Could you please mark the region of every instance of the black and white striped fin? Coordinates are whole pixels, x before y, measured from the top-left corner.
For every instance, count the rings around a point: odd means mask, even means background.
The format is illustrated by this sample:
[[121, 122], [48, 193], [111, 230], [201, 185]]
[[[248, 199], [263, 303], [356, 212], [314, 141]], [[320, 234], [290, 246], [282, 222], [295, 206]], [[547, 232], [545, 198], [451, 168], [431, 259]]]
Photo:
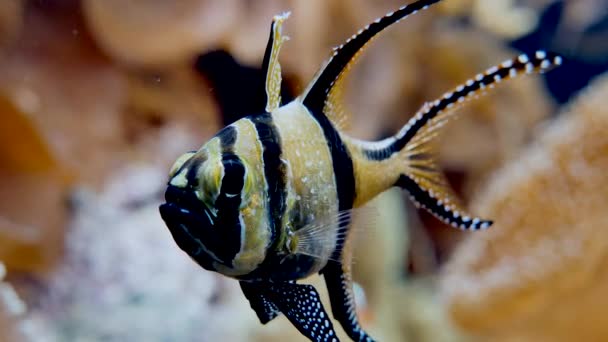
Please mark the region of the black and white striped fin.
[[270, 33], [262, 65], [262, 70], [265, 76], [266, 112], [271, 112], [278, 108], [281, 104], [281, 80], [282, 82], [281, 68], [278, 57], [282, 44], [290, 38], [282, 35], [282, 24], [289, 16], [291, 12], [286, 12], [282, 14], [274, 16], [271, 24]]
[[493, 222], [473, 217], [462, 208], [450, 189], [447, 182], [436, 161], [435, 144], [439, 131], [449, 120], [454, 118], [455, 110], [462, 106], [466, 101], [482, 93], [485, 89], [492, 88], [503, 80], [514, 78], [524, 73], [545, 72], [562, 63], [562, 58], [555, 54], [543, 51], [538, 51], [533, 55], [529, 56], [524, 54], [504, 62], [500, 66], [495, 66], [467, 81], [450, 92], [446, 93], [439, 99], [431, 103], [427, 103], [400, 131], [395, 137], [376, 143], [380, 148], [373, 148], [369, 145], [365, 153], [370, 160], [381, 160], [389, 158], [398, 153], [402, 158], [404, 166], [403, 174], [397, 184], [409, 191], [414, 202], [423, 207], [448, 224], [461, 229], [483, 229], [489, 227]]
[[504, 80], [512, 79], [523, 74], [540, 73], [548, 71], [562, 64], [562, 57], [554, 53], [542, 51], [537, 51], [532, 55], [522, 54], [515, 58], [506, 61], [497, 66], [492, 67], [461, 84], [451, 91], [446, 93], [440, 98], [430, 103], [425, 104], [421, 110], [405, 125], [395, 137], [389, 138], [390, 142], [383, 152], [389, 155], [395, 152], [399, 152], [419, 134], [424, 133], [431, 133], [444, 125], [448, 119], [452, 118], [452, 114], [467, 101], [481, 94], [487, 89], [491, 89]]
[[[404, 189], [408, 190], [411, 200], [419, 207], [426, 209], [436, 217], [445, 223], [453, 227], [465, 230], [476, 230], [489, 228], [494, 223], [490, 220], [487, 220], [471, 216], [463, 209], [457, 209], [455, 203], [444, 203], [441, 198], [446, 198], [445, 193], [440, 195], [423, 188], [411, 178], [406, 175], [402, 175], [397, 182], [396, 185]], [[443, 191], [448, 190], [445, 187]]]
[[388, 13], [383, 17], [379, 18], [359, 31], [351, 37], [343, 44], [335, 48], [333, 54], [300, 97], [306, 107], [313, 112], [321, 112], [325, 113], [336, 127], [343, 127], [346, 122], [345, 116], [341, 106], [341, 95], [343, 78], [358, 56], [369, 42], [380, 32], [386, 28], [410, 15], [427, 8], [440, 0], [420, 0], [413, 3], [401, 7], [395, 11]]
[[330, 261], [321, 272], [324, 276], [330, 299], [333, 316], [342, 326], [347, 335], [354, 341], [358, 341], [373, 342], [374, 340], [364, 331], [360, 325], [357, 317], [353, 291], [352, 290], [352, 282], [350, 269], [341, 263]]

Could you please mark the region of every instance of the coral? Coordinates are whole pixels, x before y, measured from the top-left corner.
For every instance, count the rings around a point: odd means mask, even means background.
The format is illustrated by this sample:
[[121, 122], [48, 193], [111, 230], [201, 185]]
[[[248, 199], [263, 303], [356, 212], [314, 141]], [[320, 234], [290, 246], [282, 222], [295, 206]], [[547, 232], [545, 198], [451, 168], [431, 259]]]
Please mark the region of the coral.
[[500, 170], [487, 185], [485, 191], [472, 201], [476, 211], [494, 219], [496, 223], [489, 231], [473, 235], [460, 246], [442, 276], [442, 293], [454, 320], [462, 327], [475, 334], [494, 341], [538, 341], [605, 340], [608, 336], [608, 328], [602, 320], [602, 310], [608, 303], [608, 278], [605, 273], [608, 250], [606, 203], [608, 196], [608, 137], [605, 133], [608, 129], [608, 75], [596, 80], [553, 122], [546, 127], [538, 137], [537, 142], [506, 167]]
[[[26, 113], [18, 109], [14, 103], [0, 93], [0, 111], [2, 115], [2, 125], [0, 125], [0, 258], [9, 268], [27, 271], [43, 271], [55, 262], [61, 249], [61, 234], [65, 220], [65, 210], [62, 197], [66, 194], [69, 182], [67, 174], [55, 157], [39, 130]], [[44, 215], [32, 215], [32, 213], [44, 213]]]

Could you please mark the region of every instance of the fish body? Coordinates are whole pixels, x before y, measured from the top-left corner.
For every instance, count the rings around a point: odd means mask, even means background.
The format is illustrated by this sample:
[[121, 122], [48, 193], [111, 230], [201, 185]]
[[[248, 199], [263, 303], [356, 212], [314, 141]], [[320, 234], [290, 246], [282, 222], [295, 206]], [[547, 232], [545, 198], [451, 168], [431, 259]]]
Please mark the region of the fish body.
[[224, 128], [197, 151], [186, 153], [177, 160], [170, 173], [165, 202], [159, 209], [178, 246], [202, 267], [239, 280], [243, 292], [263, 324], [283, 313], [304, 336], [314, 341], [337, 340], [332, 324], [314, 287], [296, 282], [315, 273], [323, 274], [329, 293], [333, 315], [352, 340], [369, 341], [373, 339], [359, 326], [353, 301], [350, 265], [350, 222], [353, 211], [387, 189], [397, 186], [408, 191], [412, 200], [446, 223], [461, 229], [477, 230], [489, 227], [492, 221], [474, 217], [463, 208], [451, 191], [435, 160], [434, 142], [442, 127], [453, 117], [456, 109], [475, 95], [503, 80], [525, 73], [548, 70], [562, 61], [559, 56], [541, 51], [532, 56], [522, 55], [477, 75], [435, 101], [425, 104], [395, 136], [376, 142], [358, 140], [344, 133], [345, 115], [341, 107], [341, 85], [354, 60], [376, 34], [410, 14], [426, 8], [439, 0], [420, 0], [390, 13], [367, 26], [336, 49], [329, 60], [302, 94], [290, 103], [282, 105], [280, 95], [281, 74], [278, 53], [285, 39], [281, 32], [281, 25], [288, 15], [274, 16], [263, 64], [266, 75], [266, 111], [243, 118]]

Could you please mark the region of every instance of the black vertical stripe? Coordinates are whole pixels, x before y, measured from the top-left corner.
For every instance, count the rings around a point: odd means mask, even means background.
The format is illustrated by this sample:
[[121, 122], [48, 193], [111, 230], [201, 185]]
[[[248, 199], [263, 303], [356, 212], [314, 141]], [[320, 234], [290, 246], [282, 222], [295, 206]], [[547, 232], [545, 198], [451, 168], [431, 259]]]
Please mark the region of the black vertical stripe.
[[[230, 125], [225, 127], [216, 134], [215, 137], [220, 138], [221, 152], [232, 152], [234, 149], [234, 145], [236, 141], [237, 136], [237, 132], [236, 128]], [[198, 175], [199, 169], [207, 159], [206, 155], [196, 155], [187, 162], [184, 166], [188, 167], [188, 171], [186, 175], [187, 181], [188, 179], [188, 184], [195, 187], [199, 185]]]
[[280, 233], [282, 219], [285, 213], [287, 192], [286, 191], [286, 169], [284, 164], [281, 160], [282, 148], [280, 136], [277, 130], [270, 113], [263, 113], [248, 118], [254, 125], [263, 148], [262, 158], [264, 163], [264, 173], [268, 188], [268, 215], [271, 231], [271, 243], [270, 250], [275, 249]]
[[215, 135], [220, 140], [221, 156], [221, 161], [224, 171], [221, 186], [219, 193], [214, 205], [217, 210], [217, 215], [211, 228], [215, 235], [215, 243], [209, 243], [208, 248], [227, 265], [232, 267], [234, 258], [239, 252], [241, 248], [241, 230], [245, 228], [241, 226], [239, 218], [239, 209], [241, 201], [241, 193], [244, 183], [245, 168], [241, 160], [234, 152], [234, 146], [236, 142], [238, 132], [234, 126], [227, 126]]
[[222, 152], [230, 152], [234, 151], [234, 144], [236, 143], [237, 135], [237, 131], [235, 127], [231, 125], [229, 125], [220, 130], [216, 135], [220, 140], [221, 145], [222, 149]]
[[207, 159], [207, 154], [203, 153], [196, 153], [187, 161], [184, 164], [176, 174], [179, 174], [185, 168], [187, 169], [186, 178], [190, 187], [195, 187], [199, 185], [198, 172], [199, 168]]
[[[310, 269], [316, 261], [313, 257], [302, 255], [297, 255], [292, 258], [285, 259], [274, 252], [278, 244], [282, 218], [286, 209], [286, 172], [284, 164], [280, 161], [281, 151], [281, 142], [280, 137], [269, 113], [265, 113], [247, 118], [254, 123], [264, 150], [263, 154], [265, 177], [268, 183], [268, 189], [269, 203], [268, 207], [272, 238], [266, 259], [253, 271], [240, 279], [249, 280], [268, 279], [268, 277], [279, 280], [298, 279]], [[353, 207], [355, 192], [355, 182], [351, 157], [345, 145], [327, 117], [319, 114], [315, 119], [319, 122], [327, 142], [331, 154], [337, 193], [339, 210], [347, 210]], [[348, 229], [347, 225], [340, 229]]]
[[310, 111], [311, 114], [321, 127], [329, 149], [331, 154], [333, 171], [336, 183], [336, 191], [338, 195], [338, 210], [341, 211], [351, 209], [353, 205], [355, 196], [355, 181], [353, 163], [349, 152], [335, 128], [327, 116], [321, 113], [315, 113]]
[[[226, 196], [231, 198], [234, 197], [239, 197], [244, 185], [245, 168], [240, 158], [234, 154], [229, 152], [222, 155], [222, 163], [224, 167], [224, 174], [222, 179], [222, 183], [220, 191], [220, 195], [224, 194]], [[231, 196], [233, 195], [239, 195], [237, 196]]]
[[244, 184], [245, 168], [239, 157], [231, 152], [223, 153], [222, 159], [222, 163], [224, 167], [224, 174], [219, 195], [215, 203], [215, 207], [217, 210], [217, 219], [215, 223], [215, 229], [222, 237], [222, 243], [217, 246], [213, 246], [215, 253], [227, 264], [232, 266], [234, 258], [239, 252], [241, 248], [241, 231], [246, 227], [242, 227], [239, 217], [240, 212], [239, 209], [241, 202], [241, 194]]

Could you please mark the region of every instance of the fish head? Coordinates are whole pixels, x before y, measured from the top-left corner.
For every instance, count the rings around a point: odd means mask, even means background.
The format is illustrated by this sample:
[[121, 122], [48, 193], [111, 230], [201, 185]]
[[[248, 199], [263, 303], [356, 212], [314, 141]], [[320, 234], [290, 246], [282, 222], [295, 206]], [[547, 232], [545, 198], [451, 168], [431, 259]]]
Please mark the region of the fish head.
[[250, 191], [255, 177], [247, 163], [234, 153], [213, 151], [213, 140], [196, 152], [189, 152], [179, 157], [170, 171], [169, 180], [165, 194], [165, 203], [160, 206], [160, 213], [178, 246], [200, 265], [204, 268], [229, 275], [250, 272], [238, 263], [238, 257], [245, 248], [245, 224], [244, 213], [250, 212], [251, 200]]

